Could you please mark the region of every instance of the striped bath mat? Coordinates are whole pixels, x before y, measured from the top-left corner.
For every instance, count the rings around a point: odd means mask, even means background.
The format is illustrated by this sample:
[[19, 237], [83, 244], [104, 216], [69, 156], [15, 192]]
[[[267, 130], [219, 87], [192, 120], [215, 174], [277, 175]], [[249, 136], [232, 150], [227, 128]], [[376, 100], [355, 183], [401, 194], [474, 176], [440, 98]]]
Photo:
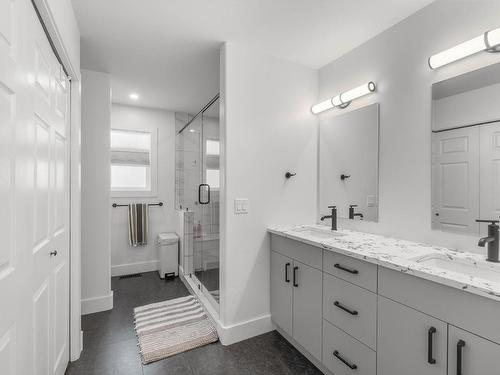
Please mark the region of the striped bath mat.
[[206, 314], [199, 301], [192, 296], [188, 296], [135, 308], [134, 313], [135, 330], [137, 335], [142, 361], [146, 364], [192, 349], [214, 342], [218, 340], [216, 328]]

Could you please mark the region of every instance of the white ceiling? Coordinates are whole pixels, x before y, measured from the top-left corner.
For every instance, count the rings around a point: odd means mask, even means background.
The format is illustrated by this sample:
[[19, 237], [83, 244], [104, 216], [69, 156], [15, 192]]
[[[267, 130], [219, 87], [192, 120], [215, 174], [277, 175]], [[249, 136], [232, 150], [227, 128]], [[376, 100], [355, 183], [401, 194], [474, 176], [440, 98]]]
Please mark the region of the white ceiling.
[[[107, 72], [112, 75], [113, 101], [150, 107], [196, 112], [218, 92], [219, 76], [218, 47], [225, 41], [237, 42], [271, 55], [314, 68], [319, 68], [351, 50], [432, 2], [431, 0], [209, 0], [72, 0], [82, 36], [82, 68]], [[128, 94], [136, 91], [140, 96], [139, 101], [131, 103]]]

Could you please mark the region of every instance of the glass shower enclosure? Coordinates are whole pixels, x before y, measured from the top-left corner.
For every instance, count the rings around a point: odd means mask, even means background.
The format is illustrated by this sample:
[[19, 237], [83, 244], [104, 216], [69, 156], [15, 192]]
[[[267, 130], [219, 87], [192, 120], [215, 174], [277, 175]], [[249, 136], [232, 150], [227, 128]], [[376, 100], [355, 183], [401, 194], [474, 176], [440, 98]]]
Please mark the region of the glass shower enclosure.
[[217, 95], [195, 116], [183, 113], [176, 113], [176, 203], [177, 209], [185, 211], [190, 215], [190, 228], [184, 229], [192, 233], [189, 237], [193, 255], [183, 266], [184, 274], [192, 278], [194, 282], [215, 309], [219, 311], [219, 255], [220, 177], [219, 95]]

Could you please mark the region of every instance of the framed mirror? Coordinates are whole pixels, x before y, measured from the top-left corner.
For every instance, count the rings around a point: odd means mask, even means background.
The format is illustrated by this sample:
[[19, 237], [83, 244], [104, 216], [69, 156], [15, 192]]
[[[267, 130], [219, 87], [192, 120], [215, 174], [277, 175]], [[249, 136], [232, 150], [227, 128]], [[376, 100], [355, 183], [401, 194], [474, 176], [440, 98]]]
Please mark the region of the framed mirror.
[[318, 210], [319, 216], [329, 214], [328, 206], [337, 205], [338, 217], [355, 220], [378, 221], [378, 205], [379, 183], [378, 175], [379, 157], [379, 104], [373, 104], [368, 106], [345, 113], [325, 118], [320, 121], [319, 141], [319, 191]]
[[438, 230], [478, 235], [487, 234], [487, 224], [476, 224], [476, 219], [498, 219], [500, 215], [500, 64], [495, 64], [434, 84], [432, 88], [432, 228]]

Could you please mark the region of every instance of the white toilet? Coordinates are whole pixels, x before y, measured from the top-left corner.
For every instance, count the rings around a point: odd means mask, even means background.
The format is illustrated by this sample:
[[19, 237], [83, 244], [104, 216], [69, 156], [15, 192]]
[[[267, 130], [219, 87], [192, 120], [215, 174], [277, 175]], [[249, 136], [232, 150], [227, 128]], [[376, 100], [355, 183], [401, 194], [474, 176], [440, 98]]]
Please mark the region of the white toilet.
[[179, 237], [174, 233], [158, 233], [157, 243], [159, 255], [159, 261], [160, 263], [158, 272], [160, 277], [161, 278], [178, 276], [178, 247]]

